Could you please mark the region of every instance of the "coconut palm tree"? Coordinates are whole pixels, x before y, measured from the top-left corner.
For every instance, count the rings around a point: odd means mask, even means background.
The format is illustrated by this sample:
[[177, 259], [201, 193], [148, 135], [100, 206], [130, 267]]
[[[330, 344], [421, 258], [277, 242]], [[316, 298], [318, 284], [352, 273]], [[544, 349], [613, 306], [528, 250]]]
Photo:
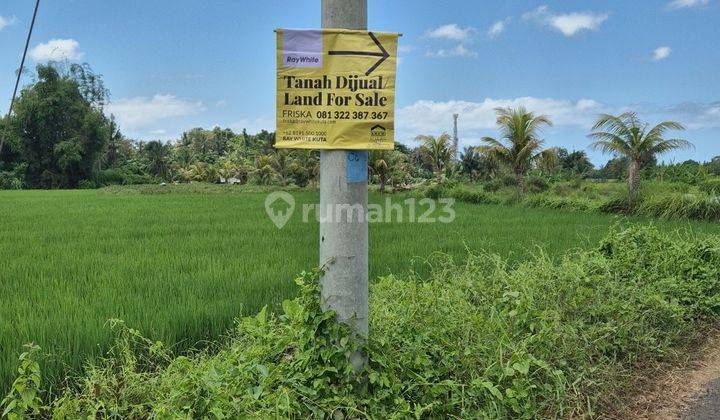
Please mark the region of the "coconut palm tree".
[[206, 162], [199, 162], [192, 164], [189, 168], [192, 174], [192, 180], [199, 182], [209, 182], [214, 183], [219, 181], [219, 176], [217, 168], [213, 165]]
[[218, 175], [220, 178], [221, 182], [229, 183], [231, 178], [236, 178], [238, 171], [237, 165], [229, 159], [221, 161], [219, 167], [217, 171]]
[[150, 141], [142, 148], [148, 172], [160, 178], [166, 178], [168, 174], [169, 164], [170, 146], [160, 141]]
[[484, 137], [482, 140], [485, 144], [478, 146], [477, 150], [489, 158], [499, 163], [507, 164], [512, 170], [515, 175], [519, 190], [525, 190], [525, 175], [532, 166], [540, 161], [547, 162], [553, 159], [557, 151], [553, 148], [542, 148], [544, 141], [538, 137], [543, 126], [552, 126], [551, 120], [546, 115], [536, 115], [522, 107], [515, 108], [496, 108], [497, 118], [497, 124], [500, 130], [501, 138]]
[[276, 169], [278, 165], [276, 158], [273, 154], [269, 154], [265, 155], [258, 155], [255, 159], [255, 165], [253, 173], [261, 185], [270, 185], [280, 177]]
[[422, 143], [419, 149], [421, 155], [432, 167], [438, 184], [442, 182], [442, 171], [449, 165], [452, 154], [452, 139], [448, 134], [444, 133], [438, 137], [426, 135], [418, 135], [415, 140]]
[[668, 139], [664, 137], [668, 130], [684, 130], [684, 126], [678, 122], [670, 121], [664, 121], [648, 130], [649, 124], [639, 119], [635, 112], [627, 112], [618, 116], [603, 114], [599, 116], [593, 128], [594, 132], [590, 133], [588, 137], [597, 140], [590, 145], [593, 149], [598, 149], [606, 153], [611, 153], [627, 158], [629, 162], [628, 167], [628, 191], [631, 203], [635, 201], [640, 182], [640, 166], [642, 161], [652, 158], [656, 155], [675, 149], [692, 147], [692, 143], [683, 139]]
[[192, 181], [193, 177], [193, 172], [192, 168], [188, 167], [183, 167], [179, 166], [177, 170], [177, 174], [179, 179], [184, 182], [188, 182]]
[[378, 180], [380, 185], [379, 192], [384, 193], [388, 176], [391, 171], [391, 166], [389, 160], [388, 152], [384, 150], [372, 150], [369, 157], [368, 168], [371, 173], [378, 176]]
[[396, 192], [397, 190], [405, 185], [409, 177], [409, 170], [408, 155], [398, 150], [394, 150], [391, 155], [392, 169], [389, 180], [392, 186], [393, 192]]

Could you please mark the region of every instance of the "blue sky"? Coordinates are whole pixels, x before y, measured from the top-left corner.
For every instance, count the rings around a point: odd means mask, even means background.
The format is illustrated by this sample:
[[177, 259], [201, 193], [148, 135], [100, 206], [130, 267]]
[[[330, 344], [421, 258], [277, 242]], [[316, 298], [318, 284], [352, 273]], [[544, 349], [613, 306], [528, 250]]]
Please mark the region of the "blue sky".
[[[557, 124], [543, 133], [548, 145], [585, 150], [589, 141], [585, 136], [596, 114], [634, 109], [650, 122], [673, 118], [690, 127], [682, 136], [696, 143], [696, 149], [668, 154], [664, 160], [704, 159], [720, 152], [720, 0], [491, 1], [369, 0], [369, 28], [402, 33], [397, 81], [396, 116], [397, 140], [411, 145], [416, 134], [438, 134], [451, 129], [452, 113], [459, 112], [461, 144], [475, 145], [483, 135], [495, 135], [493, 109], [498, 106], [523, 105], [536, 112], [548, 114]], [[196, 126], [228, 126], [238, 131], [245, 127], [251, 132], [274, 128], [274, 28], [317, 28], [320, 23], [320, 0], [135, 0], [113, 1], [83, 0], [44, 0], [31, 44], [29, 65], [55, 58], [88, 63], [103, 76], [112, 96], [111, 107], [127, 136], [144, 139], [173, 139], [183, 131]], [[34, 0], [2, 0], [0, 10], [0, 110], [6, 111]], [[589, 150], [593, 162], [604, 162], [608, 157]]]

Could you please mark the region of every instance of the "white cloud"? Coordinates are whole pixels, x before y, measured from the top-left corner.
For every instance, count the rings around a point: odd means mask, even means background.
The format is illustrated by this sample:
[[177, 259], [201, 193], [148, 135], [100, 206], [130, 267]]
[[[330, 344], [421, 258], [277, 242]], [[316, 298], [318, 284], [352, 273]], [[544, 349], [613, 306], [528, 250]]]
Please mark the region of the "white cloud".
[[511, 18], [509, 17], [505, 19], [500, 21], [495, 22], [490, 28], [489, 28], [487, 33], [490, 38], [494, 38], [498, 36], [505, 31], [506, 27], [509, 22]]
[[408, 45], [404, 44], [402, 45], [398, 45], [397, 50], [398, 54], [406, 54], [411, 52], [415, 50], [415, 47], [412, 45]]
[[548, 115], [558, 129], [566, 128], [589, 132], [597, 116], [602, 113], [617, 114], [634, 109], [644, 119], [652, 123], [668, 120], [679, 121], [691, 130], [720, 128], [720, 101], [711, 103], [685, 103], [669, 106], [662, 106], [650, 104], [628, 104], [621, 106], [613, 106], [591, 99], [570, 100], [550, 98], [519, 97], [508, 99], [498, 99], [488, 98], [480, 102], [453, 100], [443, 102], [428, 100], [420, 100], [399, 109], [396, 114], [396, 121], [398, 140], [407, 141], [420, 134], [436, 135], [451, 130], [452, 115], [456, 113], [460, 115], [465, 143], [477, 145], [483, 136], [497, 134], [495, 108], [523, 106], [534, 113]]
[[261, 130], [274, 131], [276, 123], [274, 119], [266, 116], [262, 116], [252, 119], [242, 119], [233, 123], [229, 126], [234, 132], [241, 133], [244, 128], [248, 134], [255, 134], [261, 131]]
[[411, 138], [419, 134], [437, 134], [438, 130], [443, 131], [443, 127], [448, 127], [454, 113], [460, 114], [463, 121], [463, 129], [468, 138], [479, 138], [490, 130], [496, 130], [496, 115], [495, 108], [502, 107], [514, 107], [523, 106], [534, 113], [549, 115], [555, 125], [588, 128], [592, 125], [594, 118], [600, 113], [613, 111], [610, 107], [591, 99], [583, 99], [575, 101], [547, 98], [521, 97], [510, 99], [498, 99], [488, 98], [481, 102], [457, 101], [438, 102], [430, 100], [421, 100], [399, 109], [397, 113], [397, 119], [398, 131], [403, 135]]
[[215, 104], [215, 106], [219, 108], [223, 108], [227, 106], [227, 101], [225, 100], [218, 100]]
[[6, 18], [2, 16], [0, 16], [0, 31], [1, 31], [6, 27], [13, 24], [14, 23], [16, 19], [15, 16], [14, 16], [10, 18]]
[[662, 46], [657, 48], [653, 51], [653, 58], [651, 58], [655, 61], [660, 61], [665, 59], [669, 57], [672, 51], [671, 47], [666, 46]]
[[576, 12], [561, 14], [556, 14], [550, 11], [549, 6], [543, 5], [534, 10], [523, 15], [523, 20], [532, 20], [555, 29], [561, 32], [567, 37], [571, 37], [585, 30], [597, 30], [609, 16], [607, 13], [585, 12]]
[[58, 61], [67, 60], [74, 61], [82, 59], [84, 53], [79, 50], [79, 42], [73, 39], [54, 39], [46, 43], [42, 43], [34, 47], [30, 52], [31, 58], [37, 62], [50, 61]]
[[709, 4], [709, 0], [673, 0], [668, 4], [668, 8], [673, 9], [693, 8], [706, 6]]
[[154, 123], [164, 119], [194, 115], [202, 112], [205, 108], [202, 102], [194, 102], [181, 99], [171, 95], [161, 95], [157, 94], [152, 97], [140, 97], [120, 99], [109, 104], [106, 108], [106, 113], [115, 115], [121, 128], [125, 129], [134, 130], [146, 127]]
[[432, 51], [425, 54], [429, 57], [445, 58], [454, 57], [477, 57], [478, 54], [474, 51], [467, 49], [463, 44], [459, 44], [451, 49], [440, 49], [436, 51], [432, 52]]
[[447, 24], [428, 31], [426, 34], [427, 37], [434, 38], [445, 39], [457, 41], [463, 41], [469, 38], [469, 37], [475, 30], [470, 27], [462, 28], [458, 25], [453, 23], [454, 24]]
[[398, 52], [397, 63], [398, 66], [403, 64], [405, 59], [405, 56], [410, 54], [411, 52], [415, 50], [415, 46], [411, 45], [398, 45], [397, 54]]
[[645, 111], [659, 121], [668, 119], [677, 121], [683, 123], [688, 129], [695, 130], [715, 128], [720, 128], [720, 101], [716, 102], [706, 103], [687, 102], [665, 107], [655, 106], [645, 106]]

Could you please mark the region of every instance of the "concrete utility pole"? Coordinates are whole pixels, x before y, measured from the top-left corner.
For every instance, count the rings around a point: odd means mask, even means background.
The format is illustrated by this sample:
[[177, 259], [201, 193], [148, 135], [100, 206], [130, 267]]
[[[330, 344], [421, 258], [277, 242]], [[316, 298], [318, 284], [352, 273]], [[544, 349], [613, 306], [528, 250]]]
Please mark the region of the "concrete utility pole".
[[454, 123], [453, 140], [453, 152], [452, 159], [453, 161], [457, 161], [458, 148], [459, 144], [458, 131], [458, 126], [457, 126], [459, 114], [453, 114]]
[[[345, 150], [322, 150], [320, 155], [320, 264], [326, 271], [321, 280], [321, 296], [323, 309], [335, 310], [340, 321], [349, 325], [352, 331], [362, 337], [368, 337], [368, 228], [366, 216], [368, 191], [366, 178], [360, 182], [347, 182], [349, 158], [356, 154]], [[367, 0], [322, 0], [322, 28], [337, 28], [363, 30], [367, 30]], [[351, 360], [356, 369], [360, 370], [365, 362], [365, 356], [357, 353]], [[351, 217], [338, 217], [340, 207], [356, 209]], [[358, 218], [357, 211], [361, 208], [362, 213]]]

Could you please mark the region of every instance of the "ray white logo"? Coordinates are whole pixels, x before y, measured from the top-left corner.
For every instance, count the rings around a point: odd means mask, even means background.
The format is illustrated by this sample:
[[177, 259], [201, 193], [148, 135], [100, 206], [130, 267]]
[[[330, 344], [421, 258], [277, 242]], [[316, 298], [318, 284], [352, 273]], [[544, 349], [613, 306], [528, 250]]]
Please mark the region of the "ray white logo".
[[282, 229], [287, 223], [293, 214], [295, 207], [295, 201], [291, 194], [283, 191], [277, 191], [267, 195], [265, 202], [265, 209], [267, 214], [278, 229]]

